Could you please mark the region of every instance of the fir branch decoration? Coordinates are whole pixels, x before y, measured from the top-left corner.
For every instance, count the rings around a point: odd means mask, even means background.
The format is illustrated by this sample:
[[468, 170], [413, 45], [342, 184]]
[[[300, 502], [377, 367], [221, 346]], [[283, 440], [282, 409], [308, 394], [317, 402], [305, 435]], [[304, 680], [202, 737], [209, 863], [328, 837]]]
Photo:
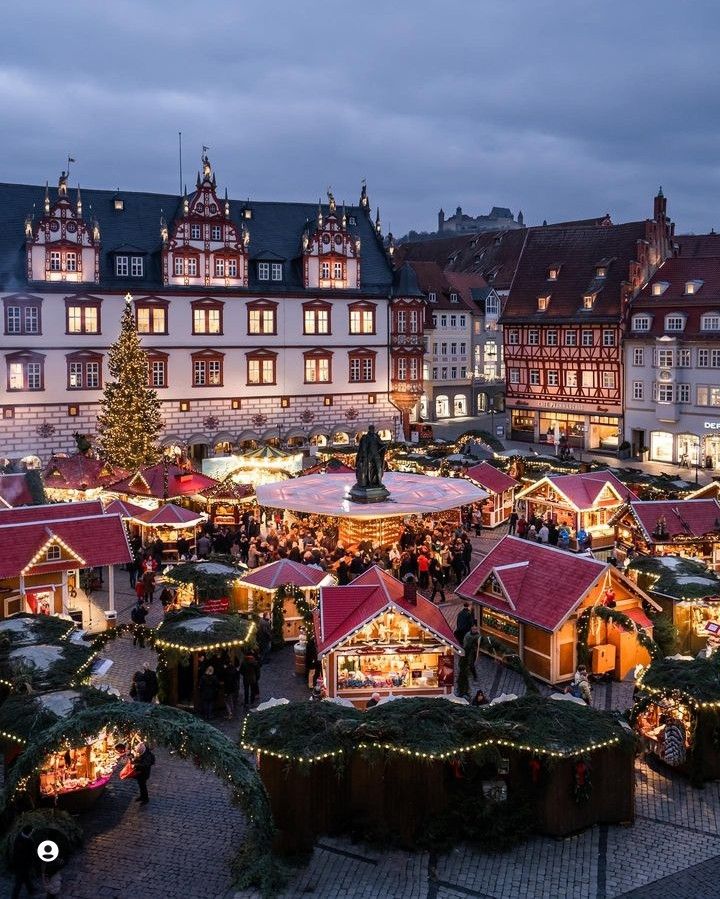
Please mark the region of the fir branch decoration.
[[192, 759], [199, 768], [211, 771], [231, 787], [233, 801], [240, 806], [247, 818], [249, 833], [236, 870], [241, 888], [257, 883], [266, 895], [274, 894], [278, 886], [278, 870], [271, 853], [273, 826], [268, 797], [255, 769], [239, 748], [217, 729], [188, 713], [169, 707], [143, 703], [115, 702], [81, 712], [59, 722], [36, 738], [20, 756], [6, 779], [5, 789], [0, 800], [0, 817], [14, 801], [16, 795], [39, 768], [47, 756], [67, 746], [79, 746], [106, 727], [122, 734], [138, 733], [148, 744], [164, 746], [183, 759]]
[[0, 680], [17, 692], [26, 693], [39, 690], [61, 689], [79, 685], [88, 676], [90, 666], [96, 654], [96, 649], [92, 646], [79, 646], [66, 641], [52, 644], [36, 644], [0, 649]]
[[33, 838], [37, 846], [45, 839], [53, 840], [60, 846], [62, 863], [69, 858], [70, 854], [80, 848], [83, 842], [83, 832], [75, 817], [67, 812], [52, 808], [40, 808], [24, 812], [14, 820], [0, 844], [0, 857], [8, 870], [14, 871], [12, 855], [15, 839], [23, 828], [29, 825], [33, 830]]
[[[0, 733], [6, 735], [2, 738], [21, 745], [37, 739], [42, 732], [48, 729], [64, 718], [72, 716], [87, 708], [96, 708], [118, 700], [111, 693], [91, 687], [80, 687], [74, 690], [60, 690], [39, 694], [22, 694], [12, 693], [0, 707]], [[60, 713], [66, 707], [68, 715]]]
[[122, 313], [120, 335], [109, 351], [109, 368], [111, 379], [105, 384], [98, 421], [98, 443], [103, 456], [111, 464], [131, 470], [156, 462], [159, 458], [158, 439], [163, 426], [160, 403], [156, 391], [148, 387], [148, 360], [137, 333], [129, 293]]
[[54, 616], [20, 613], [0, 622], [0, 648], [38, 643], [52, 643], [67, 639], [75, 629], [74, 623]]
[[576, 626], [578, 662], [587, 665], [590, 660], [590, 650], [588, 646], [588, 638], [591, 616], [594, 615], [606, 622], [610, 622], [618, 626], [623, 630], [630, 633], [635, 633], [638, 642], [648, 653], [653, 660], [663, 657], [660, 647], [647, 633], [644, 628], [636, 624], [631, 618], [620, 611], [606, 606], [598, 605], [583, 611], [578, 617]]

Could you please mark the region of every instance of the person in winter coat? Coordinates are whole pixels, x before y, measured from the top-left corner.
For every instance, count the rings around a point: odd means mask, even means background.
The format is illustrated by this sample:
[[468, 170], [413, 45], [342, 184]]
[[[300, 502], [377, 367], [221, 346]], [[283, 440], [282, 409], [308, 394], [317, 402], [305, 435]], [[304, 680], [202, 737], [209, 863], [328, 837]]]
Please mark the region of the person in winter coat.
[[474, 615], [470, 608], [469, 602], [465, 602], [462, 609], [458, 614], [456, 621], [456, 627], [454, 634], [458, 642], [462, 645], [465, 637], [473, 625], [477, 623]]
[[147, 788], [147, 782], [150, 776], [151, 769], [155, 762], [155, 758], [153, 754], [147, 747], [145, 743], [139, 742], [135, 748], [131, 760], [140, 795], [135, 800], [143, 805], [149, 803], [149, 798]]
[[234, 663], [228, 661], [223, 670], [222, 679], [224, 692], [227, 720], [231, 720], [234, 716], [237, 705], [239, 689], [239, 684], [240, 678], [238, 669]]
[[220, 682], [214, 671], [214, 667], [209, 665], [200, 678], [198, 684], [198, 691], [200, 699], [203, 716], [207, 720], [211, 720], [214, 715], [214, 710], [220, 687]]
[[257, 637], [260, 659], [263, 663], [271, 649], [272, 641], [272, 626], [267, 612], [264, 612], [258, 623], [258, 632]]
[[[149, 611], [139, 597], [136, 604], [131, 611], [131, 621], [140, 628], [144, 627], [146, 619]], [[143, 631], [133, 633], [133, 645], [139, 645], [142, 650], [145, 645], [145, 636]]]
[[446, 599], [444, 588], [445, 586], [445, 581], [441, 564], [434, 555], [431, 560], [429, 570], [432, 586], [432, 592], [429, 601], [434, 602], [436, 593], [440, 593], [440, 602], [445, 603]]
[[29, 896], [34, 895], [32, 879], [33, 870], [37, 859], [35, 842], [33, 838], [33, 828], [27, 824], [15, 838], [12, 850], [12, 859], [15, 876], [12, 894], [12, 899], [19, 899], [22, 888], [24, 885]]
[[129, 692], [130, 697], [137, 702], [148, 702], [148, 686], [143, 672], [138, 670], [134, 673]]
[[472, 675], [473, 679], [477, 679], [476, 663], [478, 652], [480, 635], [478, 627], [475, 622], [471, 627], [470, 631], [465, 635], [462, 645], [468, 664], [468, 669]]
[[143, 678], [145, 683], [146, 693], [145, 702], [153, 702], [159, 691], [159, 684], [156, 671], [150, 667], [150, 664], [146, 662], [143, 667]]
[[247, 709], [251, 703], [255, 702], [259, 694], [259, 683], [260, 667], [256, 658], [252, 652], [246, 653], [240, 668], [240, 673], [243, 681], [244, 707]]

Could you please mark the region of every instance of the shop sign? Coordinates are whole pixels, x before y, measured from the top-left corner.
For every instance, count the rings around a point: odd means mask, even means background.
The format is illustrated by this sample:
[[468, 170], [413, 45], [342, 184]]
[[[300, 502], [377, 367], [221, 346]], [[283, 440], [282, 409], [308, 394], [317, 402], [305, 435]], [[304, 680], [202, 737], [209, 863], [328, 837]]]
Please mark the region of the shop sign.
[[704, 424], [704, 428], [708, 430], [720, 430], [720, 421], [705, 421]]

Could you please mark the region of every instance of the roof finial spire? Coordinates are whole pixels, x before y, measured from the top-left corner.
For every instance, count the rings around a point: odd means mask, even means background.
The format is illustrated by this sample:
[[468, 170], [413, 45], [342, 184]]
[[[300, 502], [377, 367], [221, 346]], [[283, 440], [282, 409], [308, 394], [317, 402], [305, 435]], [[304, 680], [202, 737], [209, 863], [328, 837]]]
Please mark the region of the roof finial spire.
[[77, 194], [76, 205], [77, 215], [80, 216], [82, 215], [82, 202], [81, 195], [80, 186], [78, 183]]
[[361, 186], [360, 205], [364, 210], [369, 211], [369, 200], [367, 192], [367, 187], [366, 180], [364, 177], [361, 182]]
[[382, 234], [381, 233], [381, 225], [380, 210], [378, 205], [376, 212], [375, 229], [378, 235]]
[[661, 185], [658, 190], [658, 192], [657, 196], [659, 197], [663, 197], [664, 195], [663, 190]]
[[331, 188], [329, 186], [327, 192], [329, 211], [330, 214], [334, 214], [336, 211], [336, 202]]
[[323, 223], [323, 217], [321, 205], [321, 200], [320, 197], [318, 202], [317, 223], [317, 227], [322, 229]]
[[50, 205], [49, 186], [46, 180], [46, 185], [44, 201], [44, 210], [45, 214], [49, 214], [50, 210]]

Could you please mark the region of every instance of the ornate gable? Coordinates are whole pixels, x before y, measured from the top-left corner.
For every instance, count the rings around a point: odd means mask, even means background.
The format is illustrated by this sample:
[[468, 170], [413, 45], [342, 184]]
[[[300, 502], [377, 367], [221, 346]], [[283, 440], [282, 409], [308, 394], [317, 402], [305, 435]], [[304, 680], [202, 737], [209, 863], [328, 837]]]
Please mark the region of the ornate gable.
[[28, 215], [25, 224], [27, 263], [27, 276], [29, 282], [99, 283], [100, 229], [95, 219], [88, 227], [83, 217], [82, 199], [79, 186], [75, 202], [71, 201], [68, 191], [68, 174], [63, 171], [59, 179], [57, 200], [51, 204], [49, 190], [46, 185], [43, 214], [36, 222], [34, 215]]
[[170, 234], [164, 219], [160, 224], [162, 244], [163, 283], [167, 285], [206, 287], [246, 287], [248, 278], [247, 249], [249, 234], [245, 226], [239, 227], [231, 221], [227, 190], [223, 201], [218, 199], [215, 176], [206, 153], [202, 158], [202, 176], [198, 173], [195, 192], [189, 197], [184, 195], [181, 216], [173, 222]]
[[352, 288], [356, 289], [360, 287], [360, 239], [351, 234], [348, 230], [347, 216], [344, 209], [339, 216], [332, 192], [328, 191], [328, 213], [325, 217], [319, 203], [315, 228], [308, 226], [302, 237], [303, 253], [303, 272], [305, 288], [336, 289]]

